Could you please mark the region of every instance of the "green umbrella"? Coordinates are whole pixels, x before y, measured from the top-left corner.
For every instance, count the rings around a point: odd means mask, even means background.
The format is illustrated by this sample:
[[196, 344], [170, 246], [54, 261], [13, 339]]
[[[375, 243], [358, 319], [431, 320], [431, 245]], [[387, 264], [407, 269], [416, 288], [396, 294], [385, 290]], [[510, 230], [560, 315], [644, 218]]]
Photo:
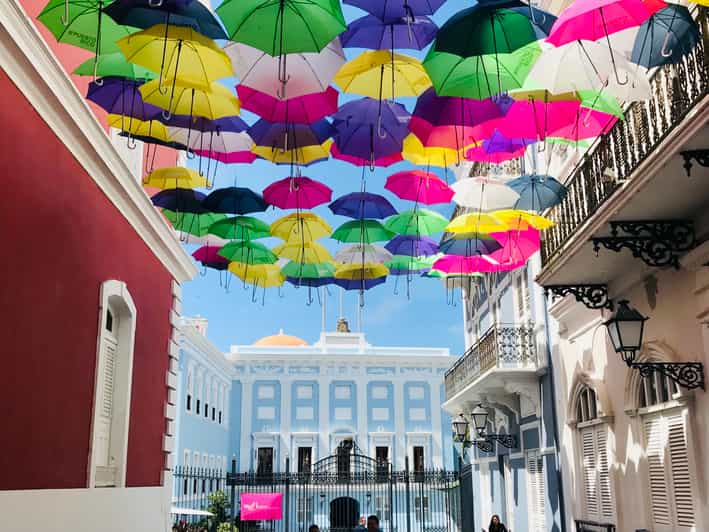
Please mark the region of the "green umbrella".
[[311, 263], [307, 264], [291, 261], [282, 268], [282, 272], [286, 277], [297, 278], [315, 279], [332, 277], [335, 271], [335, 267], [333, 263], [328, 262], [320, 263]]
[[272, 251], [265, 246], [255, 242], [245, 241], [229, 242], [219, 250], [218, 254], [233, 262], [245, 263], [250, 265], [259, 264], [273, 264], [277, 262], [278, 258]]
[[387, 219], [385, 223], [385, 227], [392, 232], [404, 235], [426, 236], [443, 231], [446, 226], [449, 222], [445, 217], [433, 211], [426, 209], [418, 209], [412, 210], [404, 211]]
[[[100, 78], [107, 77], [119, 77], [131, 80], [152, 80], [157, 76], [152, 72], [139, 65], [128, 62], [123, 54], [119, 52], [112, 53], [104, 53], [95, 58], [91, 58], [80, 65], [73, 71], [74, 74], [82, 76], [96, 76]], [[97, 64], [95, 68], [95, 60]]]
[[377, 220], [364, 219], [360, 220], [353, 220], [343, 224], [335, 230], [330, 237], [341, 242], [370, 244], [375, 242], [386, 241], [390, 240], [395, 234], [390, 230], [386, 228]]
[[346, 26], [339, 0], [225, 0], [216, 10], [223, 22], [232, 41], [244, 43], [261, 50], [274, 57], [292, 53], [318, 52], [342, 32], [346, 30]]
[[590, 142], [588, 140], [580, 139], [582, 140], [568, 139], [561, 137], [546, 137], [545, 142], [550, 144], [567, 145], [572, 146], [578, 148], [587, 148], [590, 146]]
[[384, 264], [391, 270], [404, 270], [415, 271], [430, 268], [437, 258], [437, 256], [425, 257], [414, 257], [402, 255], [395, 255], [391, 261], [388, 261]]
[[179, 212], [163, 209], [163, 213], [173, 226], [177, 230], [197, 236], [203, 236], [207, 235], [209, 228], [215, 223], [227, 217], [223, 214], [205, 213], [198, 214], [186, 212]]
[[625, 119], [624, 111], [618, 102], [615, 97], [602, 91], [583, 90], [578, 92], [581, 102], [582, 107], [599, 111], [615, 116], [621, 120]]
[[269, 237], [270, 235], [269, 225], [262, 221], [256, 218], [248, 216], [237, 216], [221, 220], [212, 225], [209, 229], [209, 233], [230, 240], [250, 240]]
[[484, 55], [465, 57], [450, 53], [437, 51], [432, 47], [423, 62], [423, 66], [431, 79], [436, 92], [440, 96], [449, 96], [484, 99], [490, 96], [522, 87], [526, 78], [542, 52], [540, 45], [535, 41], [511, 53]]

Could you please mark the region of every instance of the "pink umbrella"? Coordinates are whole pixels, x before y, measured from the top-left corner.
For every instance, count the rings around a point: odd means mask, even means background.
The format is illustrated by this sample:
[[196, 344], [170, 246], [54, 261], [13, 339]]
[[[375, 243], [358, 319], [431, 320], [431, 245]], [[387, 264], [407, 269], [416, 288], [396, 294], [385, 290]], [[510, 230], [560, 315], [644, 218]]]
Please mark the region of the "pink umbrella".
[[333, 142], [330, 152], [333, 158], [347, 162], [356, 166], [387, 167], [403, 160], [401, 153], [394, 154], [381, 157], [372, 161], [365, 159], [341, 153], [336, 144]]
[[467, 151], [464, 158], [469, 161], [484, 162], [499, 164], [523, 156], [526, 150], [527, 149], [523, 147], [517, 150], [510, 152], [503, 152], [489, 153], [481, 146], [479, 146]]
[[618, 119], [616, 116], [601, 111], [582, 108], [579, 111], [574, 121], [567, 125], [558, 129], [549, 130], [548, 136], [560, 137], [571, 140], [577, 140], [592, 138], [608, 133]]
[[488, 269], [494, 266], [485, 256], [469, 256], [445, 255], [436, 260], [432, 266], [433, 269], [441, 271], [447, 274], [468, 274], [486, 272], [491, 270]]
[[517, 101], [511, 105], [506, 116], [502, 119], [497, 121], [496, 126], [500, 133], [509, 138], [526, 138], [543, 140], [551, 132], [575, 123], [581, 111], [581, 105], [579, 101], [575, 100], [546, 102], [544, 101], [530, 100], [528, 101]]
[[531, 227], [525, 230], [514, 230], [506, 232], [490, 234], [502, 245], [502, 248], [490, 254], [490, 258], [495, 260], [500, 265], [512, 265], [523, 264], [535, 253], [540, 249], [540, 235], [538, 230]]
[[592, 40], [605, 39], [610, 34], [643, 24], [651, 16], [654, 3], [651, 8], [642, 0], [576, 0], [573, 4], [564, 10], [551, 28], [547, 41], [556, 46], [579, 40]]
[[414, 170], [404, 171], [393, 174], [387, 178], [385, 188], [389, 190], [400, 198], [422, 203], [428, 205], [440, 203], [449, 203], [455, 192], [434, 173], [416, 169], [418, 170]]
[[221, 248], [220, 246], [208, 246], [208, 245], [199, 248], [192, 254], [193, 258], [198, 261], [204, 263], [212, 264], [219, 263], [228, 264], [229, 260], [225, 258], [218, 254], [218, 253]]
[[258, 158], [258, 156], [250, 151], [240, 151], [225, 153], [206, 150], [196, 150], [195, 155], [211, 158], [223, 163], [230, 164], [244, 163], [249, 164]]
[[271, 184], [264, 189], [263, 193], [264, 201], [281, 209], [310, 209], [319, 205], [330, 202], [332, 197], [332, 190], [324, 184], [307, 177], [288, 177]]
[[279, 122], [311, 124], [337, 111], [338, 107], [338, 91], [330, 86], [323, 92], [314, 93], [283, 100], [278, 99], [268, 94], [244, 85], [238, 85], [236, 87], [242, 108], [250, 111], [271, 122]]

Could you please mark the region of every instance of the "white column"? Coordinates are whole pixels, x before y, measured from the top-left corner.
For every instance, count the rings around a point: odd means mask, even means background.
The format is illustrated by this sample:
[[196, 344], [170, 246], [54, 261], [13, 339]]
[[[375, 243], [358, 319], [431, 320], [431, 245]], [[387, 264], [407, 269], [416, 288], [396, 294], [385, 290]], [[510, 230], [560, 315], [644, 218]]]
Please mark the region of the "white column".
[[291, 395], [292, 381], [288, 378], [281, 380], [280, 415], [281, 415], [280, 424], [280, 440], [281, 456], [279, 459], [282, 466], [282, 471], [285, 471], [285, 460], [286, 454], [292, 458], [290, 426], [291, 426]]
[[[429, 393], [431, 398], [432, 444], [432, 459], [429, 463], [435, 468], [443, 468], [443, 457], [442, 438], [441, 413], [440, 390], [438, 385], [434, 387], [429, 382]], [[437, 368], [434, 367], [431, 371], [436, 372]]]
[[355, 381], [356, 383], [357, 403], [357, 418], [355, 421], [355, 429], [357, 432], [356, 440], [363, 448], [364, 454], [368, 454], [367, 427], [367, 381], [365, 376], [358, 376]]
[[252, 466], [253, 451], [252, 446], [252, 427], [251, 423], [252, 419], [253, 383], [250, 379], [248, 380], [242, 380], [242, 396], [241, 401], [242, 413], [241, 417], [242, 423], [241, 441], [240, 448], [239, 465], [239, 470], [244, 472], [248, 471]]
[[406, 450], [406, 433], [404, 420], [406, 415], [405, 409], [404, 386], [403, 380], [398, 376], [393, 379], [394, 389], [394, 404], [395, 430], [393, 447], [395, 462], [396, 467], [403, 469], [405, 462]]
[[316, 454], [313, 458], [313, 462], [323, 458], [329, 454], [329, 446], [330, 420], [329, 403], [330, 399], [329, 380], [324, 377], [319, 377], [318, 382], [319, 414], [319, 421], [318, 425], [319, 429]]

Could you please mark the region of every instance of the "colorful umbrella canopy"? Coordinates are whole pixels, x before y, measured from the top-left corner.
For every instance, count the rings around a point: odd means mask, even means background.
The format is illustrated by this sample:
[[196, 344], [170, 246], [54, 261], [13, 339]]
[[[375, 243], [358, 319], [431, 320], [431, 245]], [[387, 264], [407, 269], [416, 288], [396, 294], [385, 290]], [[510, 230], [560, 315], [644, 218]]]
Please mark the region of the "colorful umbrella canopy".
[[144, 121], [133, 117], [122, 115], [108, 114], [106, 120], [107, 125], [122, 131], [137, 139], [151, 142], [151, 139], [166, 143], [170, 143], [169, 134], [166, 127], [160, 122], [156, 120], [148, 120]]
[[390, 99], [401, 96], [417, 96], [431, 86], [431, 80], [422, 65], [417, 59], [405, 55], [382, 50], [366, 51], [344, 65], [335, 76], [334, 80], [344, 92], [382, 99]]
[[344, 0], [343, 3], [355, 6], [373, 15], [381, 20], [399, 19], [408, 17], [411, 18], [421, 15], [432, 15], [446, 0]]
[[353, 244], [341, 248], [335, 256], [334, 260], [338, 263], [342, 264], [384, 263], [392, 259], [392, 254], [386, 249], [380, 246], [368, 244]]
[[274, 57], [286, 54], [320, 51], [338, 35], [347, 29], [339, 2], [328, 0], [225, 0], [216, 10], [225, 25], [229, 37], [232, 41], [244, 43], [263, 51]]
[[115, 52], [103, 53], [98, 56], [88, 59], [74, 69], [73, 74], [81, 76], [104, 77], [119, 77], [132, 80], [140, 80], [142, 81], [154, 79], [155, 74], [149, 70], [141, 66], [128, 62], [123, 54], [118, 51]]
[[403, 132], [407, 130], [407, 126], [410, 116], [404, 105], [389, 101], [382, 101], [372, 98], [366, 97], [347, 102], [342, 105], [338, 111], [333, 114], [333, 123], [336, 127], [341, 125], [347, 127], [359, 124], [376, 125], [380, 122], [387, 127], [390, 131], [398, 136]]
[[321, 144], [301, 147], [300, 146], [286, 149], [276, 148], [268, 146], [254, 146], [252, 152], [263, 158], [276, 164], [295, 165], [305, 166], [328, 159], [331, 147], [333, 144], [332, 140], [327, 140]]
[[299, 243], [284, 243], [274, 248], [273, 251], [278, 257], [300, 263], [315, 263], [332, 262], [332, 257], [328, 250], [321, 244], [313, 241]]
[[[482, 148], [485, 152], [490, 154], [501, 153], [515, 153], [521, 150], [523, 151], [534, 142], [534, 138], [525, 138], [513, 136], [506, 136], [498, 130], [495, 130], [489, 139], [484, 140], [482, 144]], [[505, 119], [498, 123], [506, 123], [508, 120], [506, 116]]]
[[359, 160], [369, 161], [370, 168], [376, 160], [400, 154], [403, 148], [403, 140], [407, 130], [395, 125], [392, 129], [391, 124], [383, 122], [379, 131], [376, 124], [368, 124], [360, 123], [348, 125], [344, 122], [338, 122], [336, 126], [335, 144], [340, 153], [353, 157]]
[[343, 153], [339, 149], [335, 143], [333, 143], [330, 150], [333, 158], [347, 162], [353, 165], [362, 167], [366, 166], [370, 166], [370, 168], [379, 167], [387, 167], [398, 162], [402, 161], [402, 153], [395, 153], [377, 158], [366, 158], [358, 157]]
[[440, 203], [449, 203], [453, 196], [453, 190], [442, 180], [434, 173], [416, 169], [396, 173], [389, 176], [386, 181], [385, 188], [393, 193], [401, 199], [409, 200], [428, 205]]
[[331, 203], [328, 207], [334, 214], [357, 219], [369, 218], [370, 219], [382, 219], [396, 214], [397, 211], [385, 197], [380, 195], [366, 192], [354, 192], [340, 197]]
[[415, 134], [411, 133], [403, 140], [402, 155], [404, 159], [416, 165], [427, 166], [435, 166], [445, 168], [459, 163], [464, 158], [463, 151], [439, 146], [424, 146]]
[[346, 61], [342, 48], [337, 38], [318, 53], [306, 53], [288, 54], [281, 57], [274, 57], [258, 49], [239, 43], [229, 43], [224, 50], [231, 59], [235, 73], [241, 84], [265, 93], [279, 100], [289, 99], [314, 93], [326, 91], [336, 73]]
[[211, 267], [217, 269], [226, 270], [229, 263], [228, 260], [218, 254], [220, 247], [218, 246], [204, 246], [197, 249], [192, 255], [194, 259], [200, 262], [205, 266]]
[[212, 12], [199, 1], [171, 0], [161, 0], [157, 2], [153, 0], [114, 0], [103, 8], [104, 12], [119, 24], [144, 29], [159, 24], [190, 27], [206, 37], [213, 39], [227, 40], [227, 36], [219, 22]]
[[366, 15], [350, 23], [346, 31], [340, 35], [340, 40], [344, 48], [364, 48], [376, 50], [385, 49], [410, 49], [421, 50], [431, 43], [439, 29], [432, 20], [426, 16], [404, 17], [397, 19], [381, 19], [373, 15]]
[[338, 92], [332, 87], [328, 87], [325, 91], [281, 100], [263, 92], [254, 89], [245, 85], [237, 85], [236, 89], [243, 108], [252, 112], [270, 122], [277, 122], [311, 124], [320, 120], [337, 111], [338, 107]]
[[215, 151], [203, 150], [195, 150], [194, 153], [199, 156], [211, 158], [226, 164], [244, 163], [247, 164], [251, 163], [259, 157], [250, 151], [241, 151], [224, 153]]
[[227, 244], [218, 252], [221, 256], [233, 262], [237, 262], [250, 265], [259, 264], [272, 264], [278, 261], [277, 256], [270, 250], [262, 244], [250, 241], [235, 241]]
[[385, 247], [391, 254], [396, 255], [414, 257], [431, 256], [437, 254], [439, 250], [438, 243], [430, 237], [424, 236], [396, 235], [391, 241], [387, 243]]
[[394, 232], [384, 227], [381, 223], [376, 220], [370, 220], [364, 219], [362, 220], [353, 220], [345, 223], [340, 226], [332, 233], [331, 238], [341, 242], [369, 244], [389, 240], [395, 235]]
[[320, 182], [314, 180], [308, 177], [296, 176], [298, 177], [289, 177], [275, 182], [266, 187], [263, 192], [264, 200], [269, 204], [277, 207], [281, 209], [309, 209], [330, 201], [332, 196], [332, 189]]
[[540, 246], [540, 236], [539, 231], [533, 228], [523, 230], [515, 230], [502, 233], [495, 233], [492, 235], [501, 245], [501, 249], [492, 252], [490, 256], [501, 264], [517, 264], [526, 262], [531, 256], [539, 250]]
[[477, 233], [456, 235], [452, 238], [447, 239], [442, 242], [440, 246], [440, 250], [443, 254], [462, 256], [466, 257], [484, 255], [488, 255], [503, 248], [499, 241], [491, 236]]
[[469, 161], [483, 162], [497, 164], [524, 156], [526, 148], [521, 148], [512, 152], [503, 151], [492, 153], [488, 152], [482, 145], [465, 152], [464, 158]]
[[361, 280], [374, 279], [386, 276], [389, 272], [388, 268], [384, 264], [378, 263], [368, 263], [360, 264], [353, 263], [351, 264], [343, 264], [337, 267], [334, 276], [336, 279], [355, 280]]
[[286, 150], [309, 146], [321, 145], [335, 133], [335, 129], [327, 120], [323, 119], [311, 124], [292, 124], [281, 122], [270, 122], [264, 119], [260, 119], [248, 129], [248, 133], [256, 145], [273, 149]]
[[508, 210], [494, 211], [494, 217], [504, 222], [508, 226], [510, 230], [525, 230], [531, 227], [540, 230], [547, 229], [553, 226], [554, 222], [540, 215], [526, 211], [521, 210], [507, 209]]
[[164, 167], [154, 170], [144, 178], [143, 183], [146, 186], [164, 189], [173, 188], [182, 188], [180, 189], [207, 187], [206, 178], [200, 175], [194, 170], [183, 167]]
[[182, 84], [206, 90], [212, 89], [212, 82], [218, 79], [233, 76], [231, 61], [221, 48], [212, 40], [189, 27], [159, 24], [132, 34], [117, 41], [117, 45], [128, 60], [161, 75], [161, 80], [174, 80]]
[[450, 186], [454, 192], [453, 200], [456, 204], [481, 211], [487, 211], [511, 208], [519, 198], [519, 194], [500, 181], [493, 178], [479, 177], [462, 178]]
[[486, 213], [475, 212], [460, 215], [452, 219], [444, 229], [451, 233], [461, 234], [478, 233], [489, 233], [506, 231], [510, 227], [503, 220], [495, 216], [495, 213], [486, 214]]
[[225, 153], [248, 151], [253, 147], [254, 143], [250, 136], [245, 132], [232, 132], [228, 131], [220, 132], [211, 131], [205, 132], [196, 132], [187, 128], [181, 128], [169, 127], [168, 131], [170, 139], [188, 147], [192, 150]]
[[116, 77], [100, 78], [90, 83], [88, 89], [86, 98], [95, 103], [109, 113], [137, 118], [141, 120], [151, 120], [159, 117], [162, 111], [159, 107], [144, 103], [138, 88], [142, 82]]
[[269, 225], [262, 221], [256, 218], [247, 216], [235, 216], [218, 221], [209, 228], [209, 233], [229, 240], [252, 240], [262, 238], [270, 237]]
[[540, 212], [560, 203], [566, 195], [567, 191], [566, 187], [550, 176], [533, 174], [525, 175], [507, 182], [506, 185], [519, 194], [519, 198], [514, 205], [514, 209]]
[[[311, 278], [303, 276], [304, 277], [292, 277], [290, 276], [286, 278], [286, 281], [293, 285], [297, 287], [306, 286], [310, 288], [316, 288], [336, 283], [332, 276], [326, 277], [315, 277]], [[303, 265], [306, 270], [310, 265]]]
[[422, 257], [402, 256], [396, 255], [389, 261], [384, 264], [389, 268], [391, 275], [405, 275], [411, 273], [416, 273], [429, 270], [435, 261], [434, 257]]
[[314, 213], [304, 212], [296, 212], [283, 217], [273, 222], [270, 227], [270, 234], [275, 237], [280, 238], [287, 243], [305, 243], [320, 239], [325, 237], [329, 237], [332, 232], [330, 225], [322, 218]]
[[162, 212], [175, 229], [183, 233], [188, 233], [197, 236], [203, 236], [207, 235], [210, 227], [218, 221], [226, 218], [226, 215], [207, 212], [198, 213], [182, 212], [177, 212], [163, 208]]
[[335, 266], [332, 262], [314, 263], [304, 263], [291, 261], [282, 267], [281, 271], [287, 278], [296, 280], [301, 279], [323, 279], [332, 278], [335, 271]]
[[213, 212], [236, 214], [241, 215], [256, 212], [263, 212], [269, 207], [261, 195], [247, 188], [241, 187], [228, 187], [214, 190], [202, 202], [203, 207]]
[[202, 206], [202, 201], [206, 196], [202, 193], [191, 189], [175, 188], [161, 191], [151, 197], [152, 204], [158, 207], [177, 212], [203, 213], [207, 210]]
[[687, 8], [683, 6], [673, 5], [668, 6], [652, 14], [640, 27], [635, 38], [630, 58], [632, 62], [643, 66], [649, 69], [666, 64], [679, 62], [681, 58], [689, 54], [701, 37], [698, 25]]
[[186, 85], [178, 81], [167, 81], [172, 87], [168, 90], [164, 90], [161, 86], [159, 78], [142, 85], [139, 89], [144, 101], [159, 107], [165, 110], [162, 115], [164, 119], [169, 119], [174, 114], [203, 117], [213, 120], [240, 114], [240, 105], [238, 99], [222, 84], [215, 82], [210, 85], [208, 90], [202, 90]]
[[498, 262], [485, 256], [472, 256], [444, 255], [434, 262], [432, 268], [440, 271], [447, 275], [467, 275], [485, 272], [500, 271]]
[[438, 213], [427, 209], [416, 209], [402, 212], [386, 220], [385, 227], [393, 233], [402, 235], [419, 236], [428, 236], [442, 231], [448, 223], [447, 219]]
[[282, 273], [280, 267], [276, 264], [251, 264], [239, 262], [231, 262], [228, 267], [228, 270], [248, 284], [251, 284], [257, 287], [269, 288], [282, 286], [286, 278]]
[[374, 287], [386, 283], [386, 273], [382, 276], [374, 278], [361, 278], [371, 272], [371, 270], [363, 270], [359, 277], [352, 279], [334, 278], [332, 283], [341, 288], [348, 291], [355, 290], [362, 292], [370, 289]]

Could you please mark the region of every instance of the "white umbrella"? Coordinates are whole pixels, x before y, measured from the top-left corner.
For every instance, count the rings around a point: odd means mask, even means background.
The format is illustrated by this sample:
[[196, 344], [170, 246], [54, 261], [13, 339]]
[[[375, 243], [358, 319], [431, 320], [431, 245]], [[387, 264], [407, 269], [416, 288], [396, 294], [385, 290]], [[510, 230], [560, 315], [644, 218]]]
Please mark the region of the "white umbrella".
[[344, 264], [369, 263], [369, 262], [384, 263], [392, 260], [393, 256], [391, 253], [381, 246], [366, 244], [354, 244], [343, 247], [335, 256], [335, 261]]
[[191, 150], [208, 151], [223, 153], [228, 153], [242, 151], [250, 151], [254, 144], [250, 136], [245, 132], [234, 132], [228, 131], [214, 132], [210, 131], [202, 132], [193, 129], [174, 127], [169, 127], [168, 131], [170, 139], [183, 145], [188, 146]]
[[176, 507], [172, 506], [170, 513], [174, 515], [179, 515], [202, 516], [213, 516], [214, 514], [210, 512], [202, 510], [187, 508]]
[[[260, 50], [241, 43], [230, 43], [224, 49], [231, 59], [236, 75], [242, 84], [280, 99], [286, 99], [324, 91], [327, 89], [335, 75], [346, 61], [339, 39], [337, 37], [318, 53], [303, 53], [287, 54], [281, 57], [274, 57]], [[285, 73], [288, 81], [284, 84], [279, 80], [279, 61], [281, 70], [285, 61]]]
[[530, 72], [528, 78], [532, 85], [546, 89], [554, 94], [586, 90], [602, 90], [622, 101], [628, 102], [647, 99], [651, 93], [650, 83], [643, 71], [638, 71], [637, 66], [629, 62], [622, 53], [611, 49], [608, 45], [593, 41], [574, 41], [559, 47], [545, 50]]
[[512, 208], [519, 197], [519, 194], [507, 186], [501, 181], [496, 179], [484, 177], [471, 177], [461, 179], [450, 186], [455, 193], [452, 199], [458, 205], [484, 211], [488, 211], [506, 209]]

